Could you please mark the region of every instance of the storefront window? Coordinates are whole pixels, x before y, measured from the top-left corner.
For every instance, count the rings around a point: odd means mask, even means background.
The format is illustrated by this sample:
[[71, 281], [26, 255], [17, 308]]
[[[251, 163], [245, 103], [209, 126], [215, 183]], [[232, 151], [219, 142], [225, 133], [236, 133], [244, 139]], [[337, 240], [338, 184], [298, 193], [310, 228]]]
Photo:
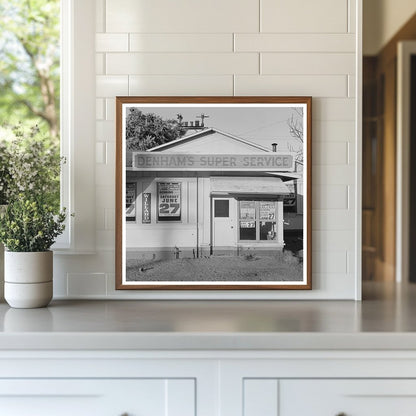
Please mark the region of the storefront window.
[[239, 240], [260, 241], [272, 241], [277, 239], [276, 213], [277, 207], [277, 201], [239, 201]]

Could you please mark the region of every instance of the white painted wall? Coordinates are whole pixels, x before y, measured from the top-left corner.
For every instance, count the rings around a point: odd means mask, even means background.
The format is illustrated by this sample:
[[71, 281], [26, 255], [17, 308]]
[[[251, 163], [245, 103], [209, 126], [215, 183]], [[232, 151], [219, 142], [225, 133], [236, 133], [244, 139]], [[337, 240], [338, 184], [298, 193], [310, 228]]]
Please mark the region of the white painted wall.
[[[203, 2], [188, 0], [96, 0], [96, 138], [95, 181], [95, 208], [96, 254], [55, 255], [55, 296], [62, 298], [168, 298], [180, 294], [176, 292], [160, 292], [114, 291], [115, 192], [115, 95], [313, 95], [313, 213], [313, 259], [313, 291], [237, 292], [185, 292], [182, 297], [274, 298], [321, 299], [353, 299], [359, 295], [360, 269], [359, 260], [360, 240], [356, 225], [360, 223], [360, 201], [355, 199], [360, 193], [360, 157], [359, 114], [356, 110], [356, 97], [356, 61], [360, 62], [360, 36], [356, 29], [360, 0], [214, 0]], [[338, 157], [340, 148], [346, 157]]]
[[405, 23], [410, 19], [412, 15], [416, 13], [416, 2], [413, 0], [363, 0], [363, 55], [376, 55]]

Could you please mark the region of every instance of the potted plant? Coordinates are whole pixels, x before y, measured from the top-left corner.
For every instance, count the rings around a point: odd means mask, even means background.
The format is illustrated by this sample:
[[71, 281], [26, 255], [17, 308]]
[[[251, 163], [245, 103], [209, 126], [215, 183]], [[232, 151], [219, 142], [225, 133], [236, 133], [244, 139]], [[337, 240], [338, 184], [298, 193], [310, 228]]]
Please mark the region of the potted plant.
[[4, 296], [10, 306], [18, 308], [32, 308], [48, 306], [53, 294], [53, 252], [49, 250], [57, 236], [61, 234], [65, 228], [64, 223], [66, 216], [65, 209], [56, 215], [51, 207], [38, 196], [30, 197], [21, 194], [19, 198], [10, 202], [4, 214], [0, 220], [0, 239], [6, 247], [5, 256], [5, 277]]
[[46, 306], [51, 300], [53, 292], [52, 276], [53, 264], [53, 254], [50, 248], [56, 237], [64, 231], [65, 210], [59, 210], [59, 175], [62, 161], [57, 148], [35, 127], [28, 129], [18, 126], [11, 130], [11, 135], [3, 152], [8, 155], [0, 164], [0, 174], [3, 179], [2, 185], [3, 199], [7, 206], [0, 218], [0, 240], [6, 248], [4, 255], [4, 286], [5, 298], [11, 307], [26, 308]]

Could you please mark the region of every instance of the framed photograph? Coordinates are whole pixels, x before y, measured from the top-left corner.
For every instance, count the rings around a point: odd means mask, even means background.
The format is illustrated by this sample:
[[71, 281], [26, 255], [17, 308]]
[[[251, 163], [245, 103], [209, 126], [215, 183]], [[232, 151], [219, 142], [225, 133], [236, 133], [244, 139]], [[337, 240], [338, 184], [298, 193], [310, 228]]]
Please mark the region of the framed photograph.
[[117, 140], [116, 145], [116, 289], [153, 290], [222, 290], [311, 289], [311, 97], [116, 97]]

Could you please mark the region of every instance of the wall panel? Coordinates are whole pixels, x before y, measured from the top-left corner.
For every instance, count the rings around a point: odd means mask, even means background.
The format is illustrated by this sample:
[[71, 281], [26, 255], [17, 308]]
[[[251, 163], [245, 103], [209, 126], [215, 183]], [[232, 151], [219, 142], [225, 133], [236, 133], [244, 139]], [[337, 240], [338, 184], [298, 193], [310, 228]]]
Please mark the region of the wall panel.
[[[57, 255], [55, 263], [56, 297], [89, 297], [144, 298], [178, 296], [177, 292], [158, 294], [114, 290], [114, 217], [115, 97], [129, 95], [311, 95], [313, 99], [313, 197], [313, 257], [314, 291], [258, 293], [254, 296], [277, 298], [331, 298], [354, 299], [356, 283], [354, 273], [355, 247], [353, 238], [357, 214], [354, 210], [355, 190], [360, 178], [356, 177], [355, 170], [360, 161], [356, 159], [356, 70], [356, 45], [361, 36], [355, 25], [362, 0], [236, 0], [200, 2], [189, 0], [105, 0], [96, 0], [96, 46], [94, 52], [97, 56], [96, 95], [96, 155], [95, 166], [96, 170], [95, 217], [90, 219], [96, 226], [97, 252], [70, 256]], [[225, 295], [199, 293], [198, 296], [216, 297]], [[192, 297], [198, 294], [189, 293], [181, 296]]]

